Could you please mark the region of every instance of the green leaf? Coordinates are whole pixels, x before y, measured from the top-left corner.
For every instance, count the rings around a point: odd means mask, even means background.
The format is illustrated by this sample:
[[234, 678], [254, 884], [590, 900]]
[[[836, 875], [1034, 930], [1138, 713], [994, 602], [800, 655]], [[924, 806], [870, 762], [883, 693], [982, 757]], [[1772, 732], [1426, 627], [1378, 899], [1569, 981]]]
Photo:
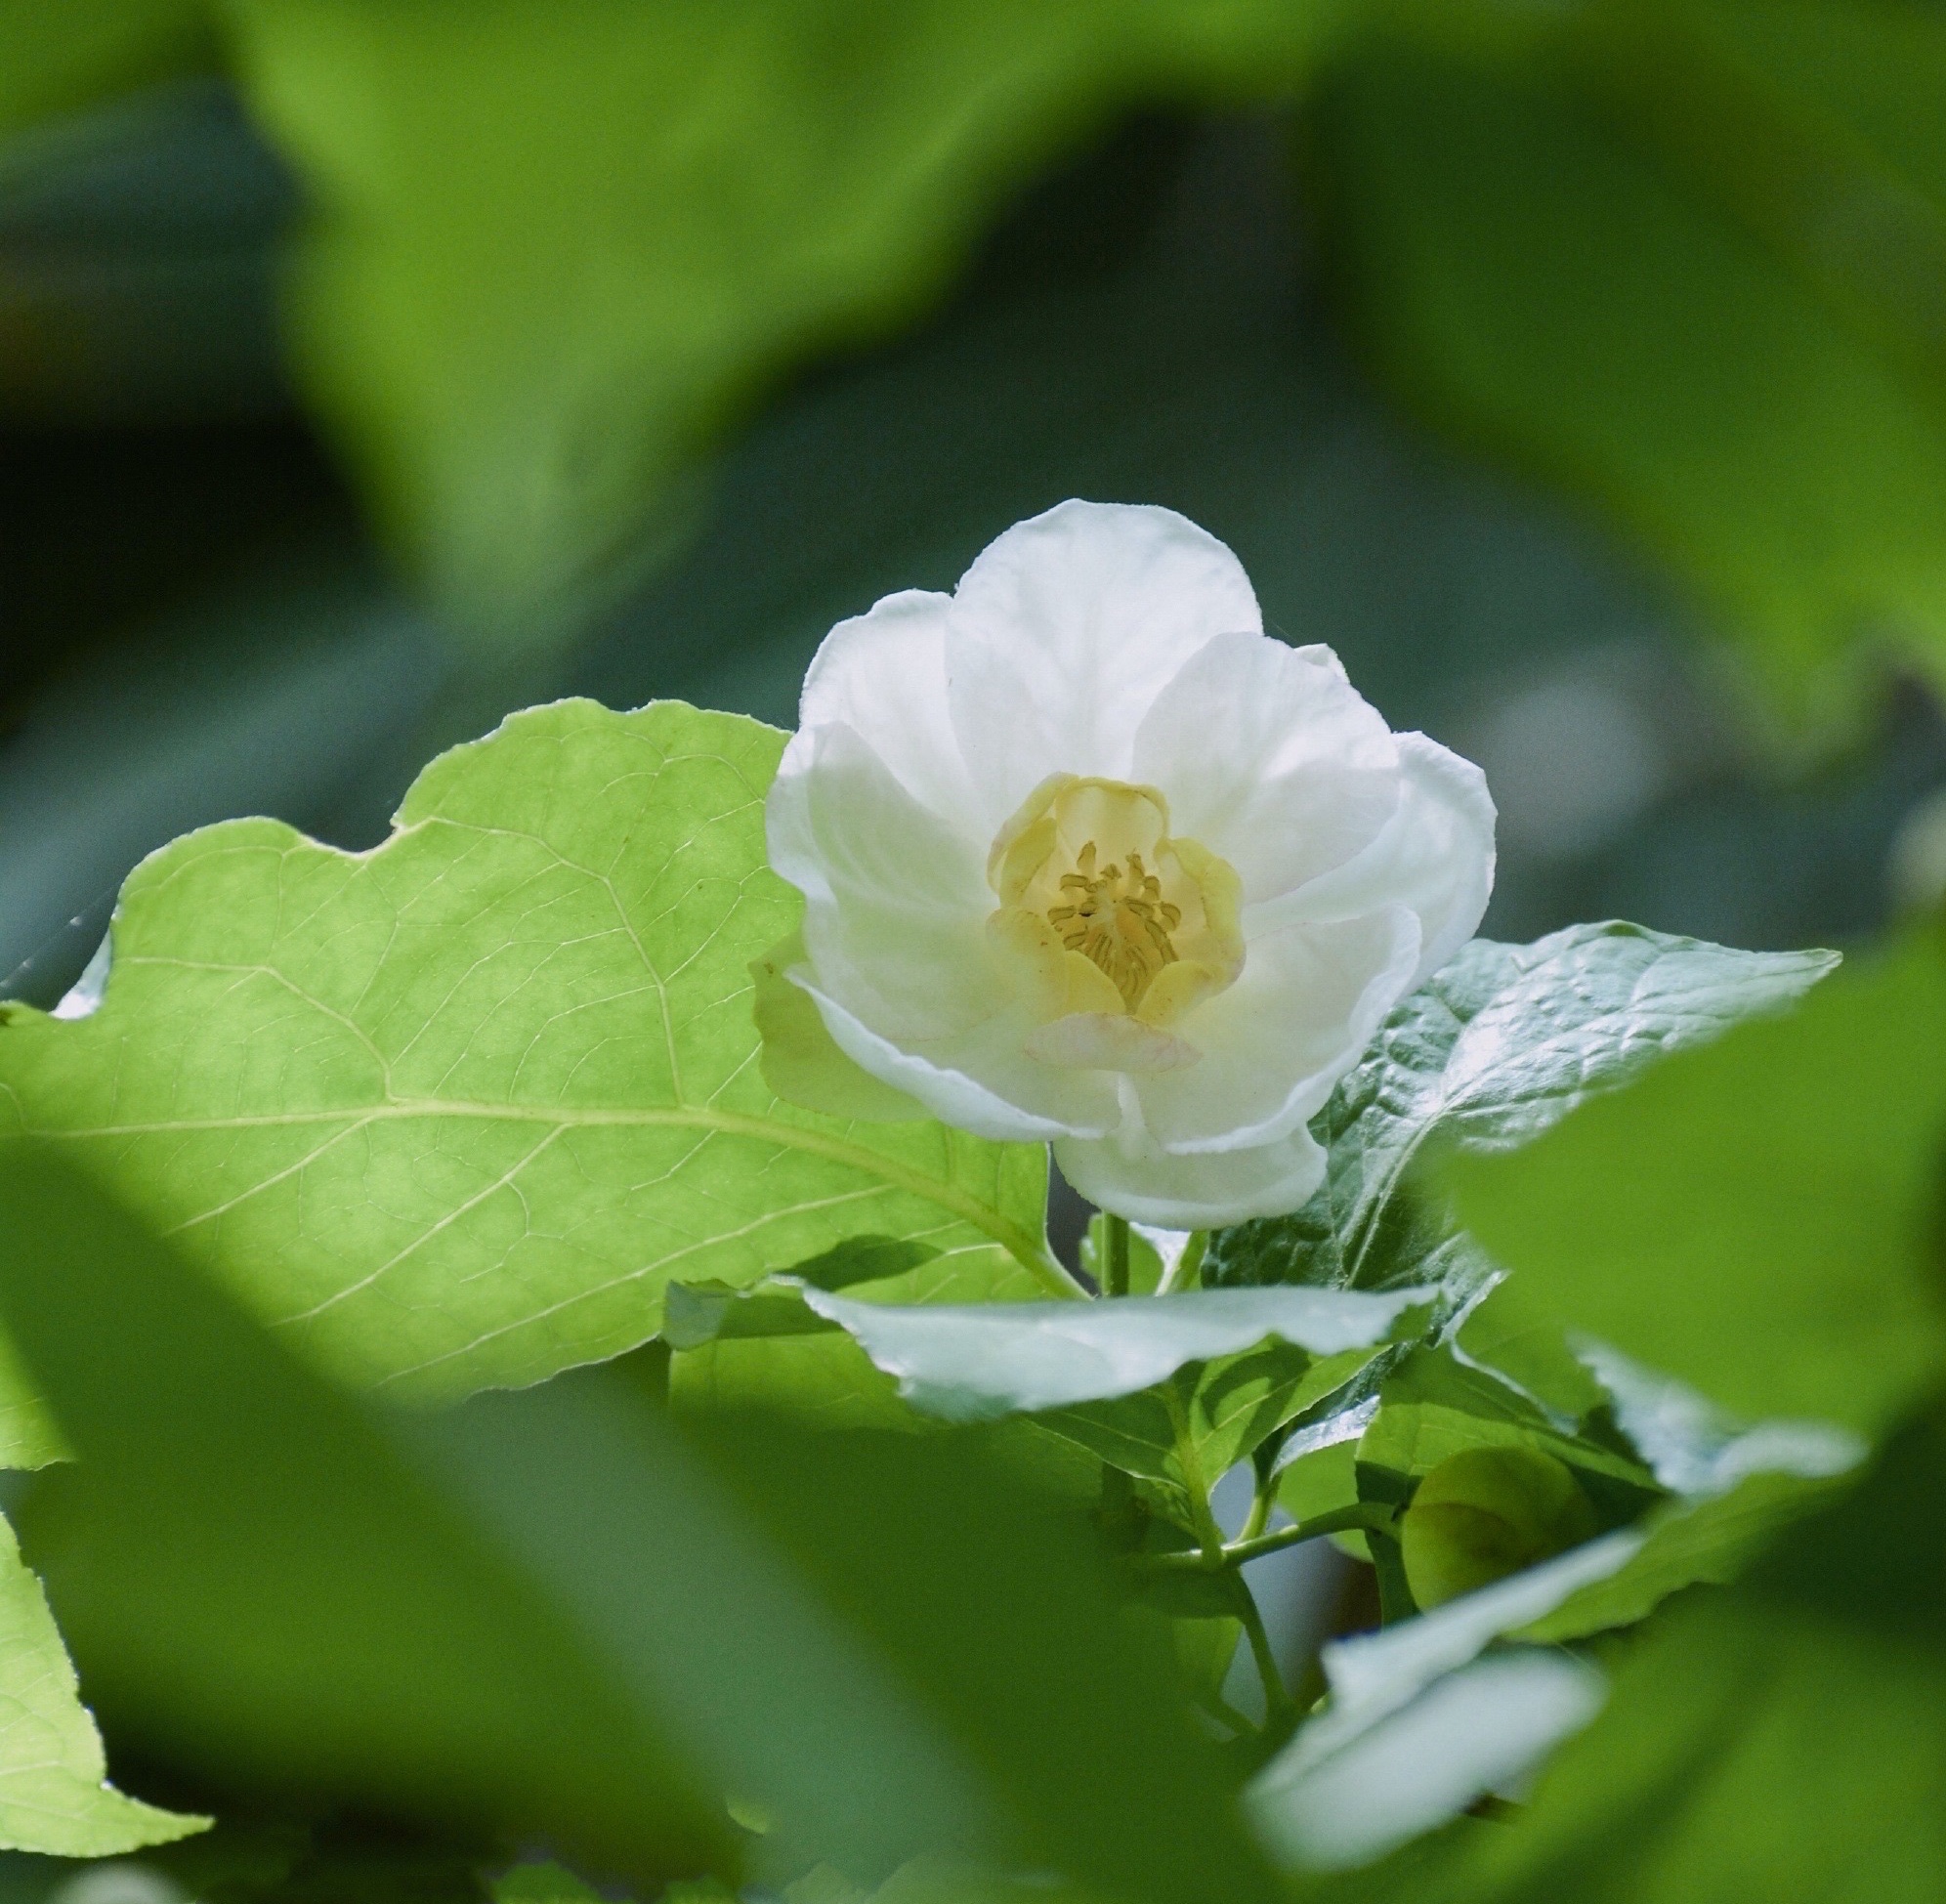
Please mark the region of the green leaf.
[[1036, 1305], [891, 1307], [806, 1289], [806, 1305], [845, 1328], [879, 1368], [899, 1378], [902, 1394], [915, 1409], [954, 1421], [988, 1420], [1009, 1413], [1036, 1413], [1134, 1394], [1157, 1385], [1189, 1363], [1241, 1354], [1274, 1337], [1313, 1355], [1329, 1356], [1380, 1343], [1429, 1292], [1409, 1288], [1378, 1293], [1315, 1290], [1233, 1290]]
[[[1200, 1532], [1190, 1502], [1206, 1495], [1228, 1469], [1295, 1419], [1331, 1411], [1371, 1352], [1361, 1349], [1316, 1358], [1280, 1342], [1183, 1368], [1166, 1384], [1117, 1399], [1061, 1408], [1033, 1416], [1034, 1422], [1093, 1454], [1114, 1468], [1162, 1484], [1156, 1501], [1181, 1527]], [[1174, 1390], [1172, 1407], [1164, 1388]]]
[[324, 1383], [212, 1285], [174, 1259], [56, 1156], [18, 1147], [0, 1162], [0, 1312], [82, 1459], [38, 1482], [32, 1535], [57, 1609], [103, 1707], [153, 1761], [409, 1819], [484, 1821], [633, 1877], [736, 1871], [722, 1793], [773, 1818], [777, 1842], [870, 1881], [920, 1851], [1069, 1873], [1087, 1889], [1168, 1904], [1206, 1880], [1223, 1895], [1268, 1904], [1271, 1883], [1232, 1815], [1215, 1762], [1178, 1711], [1171, 1664], [1125, 1629], [1102, 1556], [1082, 1525], [1010, 1483], [965, 1437], [807, 1436], [772, 1425], [680, 1437], [638, 1385], [602, 1370], [437, 1415], [384, 1411]]
[[41, 120], [208, 62], [214, 51], [203, 0], [0, 0], [0, 138], [11, 136]]
[[928, 1269], [901, 1282], [929, 1279], [922, 1308], [896, 1301], [897, 1284], [878, 1284], [871, 1301], [835, 1297], [783, 1275], [742, 1291], [671, 1286], [669, 1337], [679, 1352], [672, 1393], [680, 1404], [720, 1406], [784, 1396], [790, 1409], [830, 1425], [913, 1426], [921, 1417], [964, 1423], [1023, 1415], [1114, 1466], [1198, 1496], [1287, 1422], [1333, 1403], [1412, 1306], [1415, 1292], [1227, 1291], [1028, 1307], [952, 1306], [944, 1283]]
[[512, 717], [491, 737], [440, 757], [414, 783], [390, 840], [367, 854], [344, 855], [269, 821], [238, 821], [191, 834], [145, 862], [123, 889], [106, 1001], [92, 1017], [65, 1023], [15, 1007], [0, 1028], [0, 1121], [60, 1141], [321, 1363], [353, 1378], [428, 1396], [529, 1381], [640, 1344], [659, 1328], [661, 1288], [672, 1276], [744, 1284], [865, 1237], [917, 1243], [994, 1296], [1034, 1294], [1036, 1276], [1066, 1284], [1041, 1244], [1046, 1165], [1041, 1147], [994, 1145], [933, 1123], [847, 1126], [774, 1100], [760, 1079], [746, 965], [794, 925], [799, 899], [766, 868], [761, 806], [783, 737], [753, 722], [662, 702], [628, 715], [567, 701]]
[[1802, 1417], [1873, 1433], [1936, 1376], [1946, 1354], [1933, 1239], [1942, 1135], [1946, 1135], [1946, 963], [1934, 939], [1924, 935], [1822, 987], [1791, 1018], [1743, 1028], [1712, 1048], [1671, 1058], [1627, 1091], [1586, 1105], [1533, 1145], [1511, 1156], [1458, 1158], [1449, 1172], [1462, 1217], [1495, 1258], [1512, 1268], [1511, 1294], [1526, 1311], [1594, 1338], [1689, 1385], [1745, 1420]]
[[1639, 1548], [1640, 1536], [1621, 1530], [1381, 1631], [1327, 1644], [1320, 1657], [1332, 1697], [1249, 1787], [1248, 1805], [1266, 1838], [1287, 1864], [1306, 1869], [1363, 1862], [1460, 1811], [1487, 1791], [1529, 1770], [1541, 1754], [1591, 1714], [1600, 1698], [1589, 1686], [1587, 1670], [1524, 1648], [1481, 1662], [1480, 1654], [1503, 1635], [1534, 1624], [1584, 1585], [1606, 1578]]
[[450, 606], [501, 634], [583, 608], [638, 569], [683, 467], [772, 382], [807, 356], [894, 328], [934, 296], [991, 213], [1043, 162], [1129, 106], [1222, 92], [1281, 96], [1352, 6], [1339, 0], [1294, 8], [1265, 0], [764, 0], [736, 8], [562, 0], [542, 10], [383, 0], [233, 0], [238, 74], [261, 121], [303, 177], [318, 222], [295, 288], [295, 338], [303, 380], [373, 487], [393, 528]]
[[1763, 4], [1578, 8], [1493, 22], [1487, 9], [1422, 9], [1431, 30], [1374, 37], [1337, 69], [1314, 126], [1312, 157], [1347, 299], [1386, 374], [1428, 414], [1592, 499], [1691, 585], [1794, 711], [1805, 711], [1862, 627], [1918, 639], [1936, 664], [1946, 624], [1946, 422], [1935, 317], [1946, 262], [1946, 167], [1928, 134], [1946, 85], [1946, 28], [1923, 6]]
[[1768, 1471], [1749, 1476], [1723, 1495], [1667, 1502], [1644, 1519], [1638, 1530], [1646, 1537], [1642, 1547], [1611, 1576], [1579, 1588], [1555, 1610], [1520, 1629], [1518, 1636], [1538, 1642], [1563, 1642], [1635, 1624], [1671, 1595], [1697, 1584], [1725, 1585], [1738, 1578], [1783, 1529], [1828, 1502], [1843, 1484]]
[[0, 1848], [72, 1857], [110, 1856], [168, 1841], [207, 1828], [209, 1819], [162, 1810], [125, 1797], [106, 1783], [103, 1745], [88, 1712], [81, 1704], [73, 1671], [38, 1582], [22, 1562], [12, 1530], [0, 1520]]
[[915, 1414], [899, 1396], [894, 1379], [877, 1369], [850, 1337], [814, 1317], [799, 1304], [796, 1312], [818, 1326], [818, 1333], [761, 1336], [723, 1335], [671, 1358], [669, 1394], [671, 1405], [681, 1416], [694, 1417], [761, 1409], [789, 1416], [806, 1428], [920, 1431], [941, 1425]]
[[1655, 1479], [1681, 1498], [1656, 1507], [1640, 1524], [1646, 1544], [1617, 1573], [1581, 1590], [1523, 1636], [1560, 1641], [1634, 1623], [1674, 1591], [1698, 1583], [1724, 1584], [1735, 1579], [1784, 1526], [1830, 1502], [1870, 1451], [1861, 1437], [1820, 1423], [1773, 1420], [1739, 1429], [1693, 1391], [1633, 1366], [1612, 1349], [1592, 1346], [1585, 1354], [1612, 1397], [1614, 1421], [1654, 1469]]
[[1785, 1904], [1870, 1897], [1885, 1904], [1929, 1904], [1946, 1873], [1939, 1822], [1946, 1810], [1946, 1445], [1936, 1424], [1910, 1429], [1889, 1447], [1875, 1478], [1833, 1509], [1803, 1524], [1742, 1585], [1677, 1601], [1620, 1663], [1603, 1715], [1560, 1755], [1512, 1825], [1457, 1842], [1445, 1871], [1405, 1873], [1395, 1894], [1424, 1904], [1490, 1898], [1507, 1904], [1687, 1904], [1700, 1897], [1758, 1897]]
[[553, 1862], [521, 1863], [494, 1882], [492, 1893], [494, 1904], [600, 1904], [600, 1894], [565, 1868]]
[[[814, 1426], [922, 1431], [937, 1425], [902, 1401], [894, 1384], [832, 1321], [807, 1308], [801, 1290], [807, 1281], [828, 1290], [867, 1288], [872, 1300], [895, 1304], [972, 1302], [1019, 1292], [1008, 1275], [995, 1276], [993, 1260], [975, 1251], [940, 1256], [925, 1246], [866, 1237], [742, 1290], [722, 1284], [669, 1285], [663, 1337], [671, 1344], [670, 1399], [683, 1412], [759, 1408], [789, 1413]], [[898, 1262], [911, 1267], [890, 1273]]]
[[1607, 1527], [1632, 1520], [1662, 1497], [1656, 1476], [1617, 1439], [1608, 1445], [1563, 1428], [1491, 1372], [1468, 1367], [1446, 1348], [1420, 1347], [1383, 1378], [1377, 1412], [1358, 1442], [1363, 1498], [1404, 1503], [1422, 1475], [1457, 1454], [1479, 1448], [1518, 1447], [1549, 1456], [1572, 1466]]
[[1312, 1128], [1330, 1154], [1326, 1182], [1302, 1210], [1216, 1232], [1203, 1261], [1205, 1284], [1299, 1284], [1375, 1289], [1441, 1282], [1458, 1302], [1487, 1286], [1494, 1269], [1436, 1196], [1424, 1195], [1410, 1178], [1414, 1161], [1438, 1148], [1495, 1152], [1529, 1141], [1588, 1097], [1619, 1086], [1667, 1052], [1712, 1039], [1742, 1018], [1779, 1010], [1832, 969], [1837, 955], [1828, 952], [1752, 953], [1618, 923], [1574, 926], [1524, 947], [1475, 940], [1389, 1017], [1370, 1050], [1340, 1083]]

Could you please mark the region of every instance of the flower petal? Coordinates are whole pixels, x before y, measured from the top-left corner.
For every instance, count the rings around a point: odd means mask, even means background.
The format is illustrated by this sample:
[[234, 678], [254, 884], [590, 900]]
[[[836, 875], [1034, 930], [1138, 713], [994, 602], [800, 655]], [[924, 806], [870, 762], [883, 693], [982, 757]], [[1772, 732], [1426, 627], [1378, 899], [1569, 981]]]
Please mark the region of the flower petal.
[[800, 700], [800, 729], [842, 723], [860, 735], [911, 796], [949, 822], [972, 813], [970, 788], [948, 708], [946, 644], [952, 598], [936, 592], [909, 590], [884, 597], [867, 614], [839, 622], [825, 638], [807, 673]]
[[1012, 1009], [956, 1037], [900, 1047], [876, 1033], [823, 990], [808, 967], [796, 967], [787, 976], [812, 997], [839, 1049], [873, 1077], [914, 1098], [940, 1120], [993, 1140], [1044, 1140], [1073, 1133], [1095, 1137], [1115, 1126], [1119, 1113], [1114, 1079], [1101, 1072], [1061, 1071], [1028, 1058], [1022, 1045], [1033, 1022], [1024, 1009]]
[[1363, 1052], [1390, 1008], [1408, 989], [1418, 960], [1420, 941], [1416, 913], [1399, 905], [1351, 920], [1292, 926], [1251, 940], [1245, 971], [1235, 985], [1204, 1002], [1173, 1029], [1204, 1054], [1194, 1067], [1146, 1075], [1135, 1082], [1146, 1127], [1170, 1152], [1201, 1155], [1261, 1145], [1296, 1130], [1322, 1108], [1335, 1082]]
[[1246, 913], [1245, 925], [1253, 947], [1256, 934], [1298, 920], [1325, 921], [1350, 918], [1389, 904], [1406, 904], [1419, 916], [1422, 940], [1418, 963], [1407, 991], [1415, 988], [1442, 965], [1473, 935], [1485, 910], [1494, 880], [1496, 810], [1480, 768], [1415, 732], [1396, 736], [1403, 777], [1400, 803], [1388, 825], [1362, 854], [1306, 886]]
[[822, 988], [880, 1033], [904, 1042], [958, 1033], [1005, 1008], [1009, 991], [987, 947], [985, 923], [994, 905], [983, 871], [984, 845], [955, 830], [911, 796], [876, 752], [849, 726], [833, 723], [799, 733], [788, 745], [767, 807], [772, 867], [805, 894], [804, 939]]
[[1194, 839], [1228, 862], [1242, 878], [1246, 903], [1271, 900], [1351, 860], [1376, 838], [1399, 805], [1399, 749], [1383, 719], [1349, 684], [1333, 651], [1320, 646], [1296, 649], [1261, 634], [1228, 633], [1207, 642], [1163, 687], [1135, 736], [1133, 778], [1163, 789], [1169, 803], [1171, 833]]
[[1243, 568], [1223, 544], [1169, 509], [1069, 501], [1005, 532], [975, 560], [955, 591], [947, 660], [952, 720], [991, 835], [1051, 771], [1127, 780], [1136, 730], [1163, 685], [1214, 635], [1261, 629], [1260, 612]]
[[1294, 1210], [1307, 1202], [1325, 1176], [1326, 1153], [1302, 1126], [1277, 1142], [1259, 1147], [1193, 1157], [1173, 1156], [1141, 1139], [1058, 1139], [1053, 1149], [1063, 1175], [1080, 1194], [1104, 1208], [1135, 1221], [1177, 1230], [1206, 1229]]

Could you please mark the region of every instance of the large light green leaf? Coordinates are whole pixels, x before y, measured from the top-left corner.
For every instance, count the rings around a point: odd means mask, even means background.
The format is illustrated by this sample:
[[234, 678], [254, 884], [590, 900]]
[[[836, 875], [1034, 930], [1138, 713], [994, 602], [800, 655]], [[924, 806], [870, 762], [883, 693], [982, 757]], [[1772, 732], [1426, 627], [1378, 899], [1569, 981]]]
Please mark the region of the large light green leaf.
[[1442, 1281], [1460, 1298], [1483, 1287], [1494, 1271], [1438, 1198], [1419, 1194], [1410, 1179], [1414, 1160], [1440, 1146], [1490, 1152], [1525, 1143], [1588, 1097], [1631, 1079], [1663, 1053], [1712, 1039], [1740, 1019], [1786, 1006], [1837, 964], [1830, 952], [1753, 953], [1617, 923], [1574, 926], [1523, 947], [1475, 940], [1389, 1017], [1368, 1053], [1340, 1083], [1312, 1128], [1330, 1152], [1327, 1182], [1300, 1211], [1217, 1232], [1203, 1262], [1205, 1283], [1296, 1283], [1379, 1289]]
[[12, 1530], [0, 1520], [0, 1847], [70, 1857], [106, 1857], [175, 1840], [206, 1828], [209, 1820], [165, 1811], [125, 1797], [106, 1783], [103, 1746], [90, 1714], [80, 1702], [75, 1675], [38, 1582], [22, 1562]]
[[305, 179], [318, 222], [294, 289], [297, 357], [314, 396], [374, 484], [395, 529], [449, 602], [500, 631], [573, 607], [634, 567], [673, 477], [766, 385], [806, 354], [894, 326], [933, 295], [997, 203], [1046, 159], [1130, 105], [1222, 93], [1279, 94], [1300, 77], [1348, 0], [755, 0], [729, 9], [704, 0], [556, 0], [546, 8], [452, 0], [233, 0], [239, 77], [262, 122]]
[[1823, 986], [1789, 1019], [1745, 1027], [1713, 1047], [1673, 1058], [1623, 1092], [1586, 1105], [1533, 1145], [1505, 1157], [1459, 1157], [1449, 1170], [1462, 1217], [1495, 1258], [1510, 1267], [1509, 1299], [1555, 1325], [1586, 1333], [1691, 1386], [1746, 1421], [1809, 1417], [1871, 1433], [1898, 1415], [1946, 1364], [1946, 1328], [1937, 1288], [1935, 1230], [1941, 1139], [1946, 1136], [1946, 961], [1929, 934]]
[[493, 736], [436, 760], [408, 794], [393, 838], [363, 856], [334, 852], [270, 821], [239, 821], [190, 835], [146, 862], [123, 891], [105, 1003], [75, 1023], [15, 1008], [0, 1031], [0, 1120], [55, 1138], [309, 1350], [350, 1376], [433, 1395], [526, 1381], [639, 1344], [659, 1327], [661, 1287], [673, 1274], [745, 1284], [865, 1235], [918, 1242], [988, 1295], [1033, 1294], [1034, 1273], [1060, 1281], [1041, 1242], [1045, 1162], [1039, 1147], [992, 1145], [933, 1123], [847, 1126], [776, 1101], [760, 1079], [746, 966], [794, 925], [798, 899], [765, 867], [761, 805], [783, 737], [753, 722], [663, 702], [627, 716], [572, 701], [513, 717]]

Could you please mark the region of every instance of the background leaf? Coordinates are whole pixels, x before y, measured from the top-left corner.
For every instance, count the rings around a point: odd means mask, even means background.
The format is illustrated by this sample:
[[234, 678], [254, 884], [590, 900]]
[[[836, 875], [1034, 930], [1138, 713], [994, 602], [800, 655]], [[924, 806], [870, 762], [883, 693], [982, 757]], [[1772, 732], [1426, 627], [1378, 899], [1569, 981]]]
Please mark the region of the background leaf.
[[1029, 1263], [1057, 1278], [1041, 1243], [1046, 1164], [1041, 1147], [993, 1145], [935, 1124], [846, 1126], [775, 1101], [759, 1079], [746, 966], [794, 924], [798, 900], [764, 864], [761, 805], [783, 737], [753, 722], [663, 702], [627, 716], [571, 701], [511, 718], [494, 737], [444, 755], [419, 777], [385, 846], [347, 856], [262, 820], [193, 833], [145, 864], [123, 893], [106, 1003], [72, 1024], [16, 1009], [0, 1029], [0, 1118], [59, 1139], [333, 1369], [425, 1394], [524, 1382], [635, 1346], [658, 1328], [661, 1285], [672, 1274], [747, 1282], [863, 1235], [917, 1240], [994, 1296], [1036, 1293]]
[[93, 101], [211, 61], [215, 52], [202, 0], [65, 0], [54, 7], [42, 0], [5, 0], [0, 6], [0, 43], [6, 50], [0, 64], [0, 137]]
[[1010, 0], [998, 9], [952, 0], [773, 0], [739, 8], [563, 0], [548, 8], [359, 0], [236, 0], [237, 67], [256, 111], [306, 181], [320, 217], [295, 291], [298, 356], [317, 403], [354, 451], [401, 538], [448, 603], [476, 624], [503, 631], [582, 608], [640, 566], [655, 514], [694, 453], [801, 356], [891, 328], [935, 293], [996, 203], [1039, 163], [1136, 100], [1288, 88], [1350, 7], [1339, 0], [1294, 9], [1246, 0]]
[[1946, 1131], [1946, 967], [1934, 937], [1925, 933], [1821, 988], [1789, 1019], [1745, 1027], [1713, 1047], [1672, 1058], [1624, 1092], [1587, 1105], [1533, 1145], [1505, 1157], [1460, 1157], [1450, 1168], [1461, 1217], [1487, 1250], [1512, 1270], [1508, 1300], [1674, 1376], [1747, 1420], [1807, 1417], [1872, 1433], [1909, 1406], [1946, 1360], [1934, 1248], [1941, 1134]]
[[1946, 622], [1946, 575], [1935, 527], [1946, 507], [1946, 426], [1937, 333], [1946, 165], [1927, 132], [1946, 74], [1946, 31], [1929, 8], [1829, 0], [1598, 8], [1510, 22], [1483, 9], [1405, 9], [1406, 30], [1372, 34], [1322, 93], [1310, 155], [1347, 305], [1386, 376], [1425, 412], [1586, 497], [1626, 528], [1707, 602], [1787, 707], [1802, 718], [1842, 670], [1861, 624], [1875, 624], [1937, 662]]

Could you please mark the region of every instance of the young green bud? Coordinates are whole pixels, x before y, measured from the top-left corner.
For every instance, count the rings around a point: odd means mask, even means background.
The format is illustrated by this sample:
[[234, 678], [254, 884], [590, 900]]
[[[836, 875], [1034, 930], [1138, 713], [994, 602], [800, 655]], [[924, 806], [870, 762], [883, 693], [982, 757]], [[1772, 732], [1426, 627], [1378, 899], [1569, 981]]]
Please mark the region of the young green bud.
[[1423, 1478], [1402, 1521], [1401, 1539], [1408, 1585], [1417, 1605], [1425, 1610], [1498, 1581], [1590, 1539], [1596, 1531], [1592, 1508], [1571, 1470], [1553, 1456], [1511, 1446], [1467, 1450], [1439, 1463]]

